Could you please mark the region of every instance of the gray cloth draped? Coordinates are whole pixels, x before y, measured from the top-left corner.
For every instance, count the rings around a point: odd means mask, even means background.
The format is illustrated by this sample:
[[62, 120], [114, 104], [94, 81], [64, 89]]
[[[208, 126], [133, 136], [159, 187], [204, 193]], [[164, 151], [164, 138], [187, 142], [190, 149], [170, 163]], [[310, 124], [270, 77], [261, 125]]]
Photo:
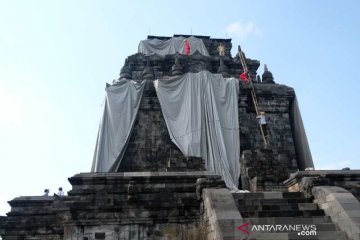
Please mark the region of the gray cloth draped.
[[314, 167], [312, 157], [306, 135], [305, 130], [300, 112], [296, 95], [292, 103], [290, 111], [291, 124], [293, 129], [294, 141], [295, 146], [298, 159], [297, 160], [298, 164], [298, 168], [303, 171], [305, 168]]
[[[171, 55], [177, 53], [185, 54], [183, 39], [184, 41], [185, 37], [174, 37], [168, 40], [152, 39], [142, 40], [139, 44], [138, 49], [138, 53], [142, 53], [146, 55], [150, 55], [154, 54], [162, 56]], [[190, 44], [190, 55], [198, 51], [205, 56], [210, 56], [202, 40], [198, 38], [192, 36], [187, 38]]]
[[130, 138], [133, 127], [137, 114], [145, 85], [145, 81], [138, 83], [133, 81], [121, 80], [119, 82], [106, 88], [106, 95], [103, 114], [100, 124], [92, 167], [92, 172], [111, 172], [116, 171], [119, 167], [128, 142]]
[[169, 79], [160, 79], [155, 81], [155, 87], [157, 94], [168, 129], [171, 139], [179, 148], [185, 156], [193, 156], [205, 158], [206, 170], [213, 171], [222, 176], [228, 188], [234, 190], [238, 190], [237, 186], [240, 173], [240, 142], [239, 135], [238, 102], [239, 84], [237, 79], [233, 78], [224, 79], [221, 74], [212, 74], [207, 71], [202, 71], [198, 73], [190, 73]]

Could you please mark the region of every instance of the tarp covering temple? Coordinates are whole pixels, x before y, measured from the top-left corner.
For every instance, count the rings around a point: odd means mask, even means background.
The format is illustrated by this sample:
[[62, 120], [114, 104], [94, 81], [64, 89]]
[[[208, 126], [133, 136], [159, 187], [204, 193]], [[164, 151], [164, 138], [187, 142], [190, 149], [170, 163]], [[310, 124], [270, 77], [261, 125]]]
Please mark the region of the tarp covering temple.
[[233, 78], [223, 78], [221, 74], [213, 74], [207, 71], [202, 71], [198, 73], [189, 73], [169, 79], [160, 79], [155, 81], [155, 87], [162, 110], [169, 132], [171, 139], [179, 148], [185, 156], [194, 156], [204, 158], [207, 171], [213, 171], [222, 176], [228, 188], [234, 190], [238, 190], [237, 185], [240, 173], [240, 146], [239, 133], [238, 110], [238, 100], [239, 84], [237, 79]]
[[185, 54], [184, 41], [186, 38], [190, 44], [190, 55], [191, 55], [198, 51], [205, 56], [210, 56], [202, 40], [198, 38], [192, 36], [188, 38], [180, 37], [174, 37], [168, 40], [150, 39], [142, 40], [139, 44], [138, 48], [138, 52], [146, 55], [150, 55], [154, 54], [162, 56], [171, 55], [177, 53]]
[[106, 95], [103, 114], [100, 124], [95, 150], [92, 168], [92, 172], [111, 172], [116, 171], [119, 167], [128, 142], [131, 135], [132, 130], [137, 114], [143, 91], [145, 85], [145, 81], [138, 83], [133, 81], [121, 80], [114, 85], [108, 86], [106, 89]]
[[[238, 102], [239, 84], [236, 78], [223, 78], [221, 74], [213, 74], [207, 71], [202, 71], [198, 73], [188, 73], [181, 76], [156, 80], [154, 84], [171, 140], [176, 144], [184, 156], [202, 157], [205, 161], [206, 169], [222, 176], [228, 188], [236, 191], [240, 172], [240, 147], [238, 113]], [[97, 172], [114, 172], [118, 170], [129, 140], [139, 107], [145, 83], [136, 83], [132, 81], [121, 80], [115, 84], [106, 88], [106, 96], [103, 115], [100, 124], [93, 162], [92, 171]]]

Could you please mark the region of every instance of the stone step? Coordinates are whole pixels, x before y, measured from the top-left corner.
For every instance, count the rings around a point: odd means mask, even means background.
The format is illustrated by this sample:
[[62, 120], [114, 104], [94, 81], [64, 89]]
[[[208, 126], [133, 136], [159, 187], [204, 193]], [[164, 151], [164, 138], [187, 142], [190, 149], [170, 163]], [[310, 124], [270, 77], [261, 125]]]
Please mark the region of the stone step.
[[275, 204], [270, 204], [248, 205], [243, 204], [239, 203], [238, 208], [240, 212], [245, 211], [263, 211], [286, 210], [293, 210], [297, 211], [308, 210], [318, 210], [318, 205], [314, 203], [289, 203], [279, 204], [273, 205]]
[[259, 240], [346, 240], [348, 239], [345, 233], [341, 231], [317, 231], [316, 233], [314, 232], [305, 232], [302, 234], [310, 234], [308, 235], [300, 235], [296, 232], [288, 233], [261, 233], [251, 232], [249, 236], [248, 237], [244, 239]]
[[316, 203], [313, 203], [311, 199], [304, 197], [302, 193], [298, 192], [265, 192], [261, 193], [234, 193], [233, 196], [237, 206], [243, 218], [243, 222], [252, 225], [316, 225], [316, 232], [302, 232], [298, 234], [298, 232], [259, 232], [253, 231], [248, 236], [241, 232], [237, 232], [239, 239], [266, 240], [270, 239], [283, 240], [295, 239], [330, 240], [347, 240], [345, 232], [339, 231], [339, 228], [331, 221], [330, 217], [326, 216], [324, 211], [320, 209]]
[[128, 219], [132, 219], [133, 221], [148, 220], [158, 219], [157, 220], [163, 219], [168, 222], [170, 218], [174, 218], [180, 221], [179, 218], [194, 219], [198, 219], [200, 215], [199, 210], [191, 209], [173, 209], [169, 210], [157, 209], [150, 210], [146, 209], [129, 209], [126, 211], [114, 211], [90, 212], [85, 213], [77, 211], [73, 211], [72, 213], [74, 216], [81, 215], [81, 219], [86, 219], [86, 221], [97, 221], [101, 220], [102, 222], [109, 221], [114, 221], [114, 219], [121, 219], [121, 221]]
[[[141, 206], [147, 209], [153, 209], [162, 208], [163, 210], [167, 210], [173, 208], [188, 208], [188, 209], [192, 208], [199, 209], [199, 204], [198, 204], [196, 199], [191, 200], [193, 199], [186, 200], [182, 199], [177, 201], [172, 202], [160, 201], [148, 201], [136, 200], [128, 202], [125, 202], [125, 201], [121, 204], [104, 204], [100, 206], [96, 205], [90, 206], [83, 204], [76, 203], [75, 202], [74, 207], [75, 205], [77, 210], [85, 210], [89, 211], [94, 210], [102, 211], [105, 210], [112, 209], [115, 211], [130, 209], [133, 209], [135, 204], [136, 205]], [[22, 215], [34, 215], [34, 214], [30, 212], [31, 213], [22, 213], [15, 216]], [[15, 214], [11, 212], [11, 217]]]
[[342, 231], [317, 231], [316, 234], [316, 236], [305, 236], [301, 235], [301, 236], [296, 233], [289, 233], [289, 240], [348, 240], [346, 233]]
[[298, 203], [298, 206], [299, 210], [318, 210], [319, 208], [317, 204], [315, 203]]
[[[88, 209], [127, 208], [133, 208], [133, 205], [136, 204], [150, 208], [154, 208], [161, 207], [165, 208], [168, 207], [190, 207], [199, 208], [199, 203], [197, 199], [196, 193], [192, 192], [179, 192], [175, 194], [171, 192], [162, 192], [157, 194], [153, 193], [143, 193], [135, 194], [131, 196], [125, 195], [114, 195], [92, 196], [88, 196], [88, 200], [89, 198], [93, 204], [90, 205], [85, 202], [79, 197], [71, 197], [71, 202], [69, 197], [64, 198], [66, 206], [71, 206], [77, 209]], [[33, 214], [33, 211], [28, 213]]]
[[321, 216], [325, 216], [325, 214], [323, 210], [307, 210], [301, 211], [287, 210], [289, 211], [283, 210], [285, 211], [241, 211], [241, 215], [245, 218], [250, 217], [260, 217], [258, 218], [265, 217], [306, 217]]
[[333, 224], [331, 218], [327, 216], [319, 216], [315, 217], [316, 216], [310, 218], [298, 217], [294, 217], [290, 218], [286, 217], [276, 217], [256, 218], [258, 217], [252, 218], [247, 218], [243, 221], [248, 222], [250, 222], [254, 224], [274, 224], [272, 225], [281, 224], [290, 224], [288, 223], [295, 224], [315, 224], [319, 225], [324, 224]]
[[[194, 183], [181, 183], [171, 184], [173, 183], [166, 184], [162, 183], [152, 184], [136, 184], [135, 186], [136, 192], [143, 193], [157, 193], [166, 191], [189, 192], [193, 192], [196, 187], [195, 181]], [[69, 192], [69, 196], [93, 195], [99, 194], [99, 192], [107, 193], [111, 194], [126, 195], [128, 191], [128, 188], [129, 184], [123, 184], [123, 185], [115, 187], [117, 188], [112, 189], [110, 185], [107, 190], [107, 188], [98, 189], [95, 187], [91, 189], [79, 189], [71, 190], [71, 192]]]
[[333, 223], [325, 223], [323, 224], [316, 224], [316, 227], [317, 231], [340, 231], [340, 229]]
[[12, 237], [8, 237], [5, 239], [12, 240], [22, 239], [27, 240], [39, 240], [44, 239], [59, 240], [63, 240], [63, 235], [61, 234], [51, 234], [41, 233], [37, 234], [35, 233], [30, 236], [29, 235], [28, 231], [21, 231], [17, 230], [15, 231], [7, 231], [6, 234], [8, 236], [14, 236]]
[[250, 225], [270, 225], [274, 226], [279, 225], [307, 225], [307, 226], [311, 225], [315, 225], [316, 229], [316, 231], [339, 231], [339, 228], [334, 224], [330, 222], [318, 223], [318, 221], [314, 221], [314, 222], [308, 220], [306, 221], [300, 221], [303, 219], [295, 218], [287, 218], [287, 220], [285, 221], [278, 222], [277, 219], [264, 221], [260, 221], [263, 219], [257, 219], [253, 221], [247, 219], [244, 221], [250, 223]]
[[283, 205], [292, 204], [307, 203], [311, 203], [313, 202], [309, 199], [305, 198], [298, 198], [296, 199], [241, 199], [235, 200], [238, 206], [253, 206], [272, 205]]
[[234, 200], [235, 199], [291, 199], [302, 198], [304, 197], [302, 193], [300, 192], [258, 192], [256, 193], [233, 193]]
[[260, 186], [257, 187], [257, 191], [270, 192], [286, 192], [288, 190], [286, 186], [283, 186], [275, 185], [273, 186], [264, 186], [260, 187]]

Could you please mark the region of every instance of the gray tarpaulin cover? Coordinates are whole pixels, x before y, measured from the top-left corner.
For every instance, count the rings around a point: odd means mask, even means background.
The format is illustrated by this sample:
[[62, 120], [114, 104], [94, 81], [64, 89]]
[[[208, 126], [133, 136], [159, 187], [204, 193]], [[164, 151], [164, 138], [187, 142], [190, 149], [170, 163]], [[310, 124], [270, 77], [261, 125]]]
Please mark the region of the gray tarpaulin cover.
[[[156, 54], [162, 56], [175, 54], [176, 52], [184, 54], [184, 42], [183, 44], [184, 37], [174, 37], [168, 40], [152, 39], [142, 40], [138, 47], [138, 52], [143, 54], [148, 55]], [[192, 36], [187, 38], [190, 44], [190, 54], [195, 53], [197, 49], [201, 54], [205, 56], [210, 56], [202, 40], [198, 38]]]
[[121, 80], [114, 85], [113, 85], [106, 88], [106, 99], [105, 99], [103, 115], [100, 124], [95, 151], [92, 167], [92, 172], [107, 172], [116, 171], [120, 165], [124, 153], [126, 149], [126, 146], [131, 135], [132, 130], [137, 114], [145, 83], [145, 80], [141, 83], [137, 83], [133, 81]]
[[202, 71], [198, 73], [190, 73], [169, 79], [160, 79], [155, 81], [155, 86], [165, 120], [172, 140], [179, 148], [185, 156], [191, 156], [202, 157], [206, 162], [206, 170], [213, 171], [222, 176], [228, 188], [238, 191], [237, 186], [240, 173], [240, 146], [239, 133], [238, 110], [238, 100], [239, 84], [237, 79], [233, 78], [224, 79], [221, 74], [212, 74], [207, 71]]
[[314, 166], [310, 149], [307, 139], [305, 131], [298, 104], [297, 97], [295, 96], [291, 106], [291, 110], [290, 115], [292, 123], [291, 124], [293, 128], [294, 139], [295, 147], [297, 151], [298, 162], [299, 166], [298, 166], [300, 170], [305, 170], [303, 169], [311, 167], [313, 168]]

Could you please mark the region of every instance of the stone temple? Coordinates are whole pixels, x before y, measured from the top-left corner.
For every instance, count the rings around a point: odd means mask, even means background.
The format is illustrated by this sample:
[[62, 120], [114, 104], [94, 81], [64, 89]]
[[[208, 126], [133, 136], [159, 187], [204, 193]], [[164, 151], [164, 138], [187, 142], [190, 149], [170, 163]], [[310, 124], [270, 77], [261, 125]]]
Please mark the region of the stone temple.
[[[339, 170], [315, 170], [300, 113], [294, 88], [277, 83], [266, 65], [263, 74], [257, 74], [261, 62], [246, 57], [240, 49], [236, 56], [231, 55], [232, 39], [218, 39], [205, 36], [176, 35], [172, 37], [151, 36], [140, 42], [138, 52], [128, 57], [121, 69], [119, 78], [106, 86], [106, 100], [90, 172], [77, 174], [69, 178], [72, 188], [65, 196], [21, 196], [9, 201], [12, 210], [5, 216], [0, 216], [0, 236], [5, 240], [40, 240], [44, 239], [85, 240], [106, 239], [110, 240], [141, 239], [153, 240], [177, 239], [181, 240], [298, 239], [360, 239], [360, 171], [347, 169]], [[258, 110], [266, 112], [267, 136], [262, 133], [257, 117]], [[249, 82], [238, 79], [246, 68]]]

